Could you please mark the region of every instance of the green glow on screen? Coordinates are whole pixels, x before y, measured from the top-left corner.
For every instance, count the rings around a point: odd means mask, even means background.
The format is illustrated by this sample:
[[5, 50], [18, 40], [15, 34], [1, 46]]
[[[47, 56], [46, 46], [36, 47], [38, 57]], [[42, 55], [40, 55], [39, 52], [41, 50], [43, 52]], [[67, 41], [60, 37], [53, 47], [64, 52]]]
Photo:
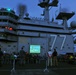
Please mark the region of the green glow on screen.
[[40, 45], [30, 45], [30, 53], [40, 53]]
[[11, 11], [11, 9], [9, 8], [7, 8], [7, 11]]

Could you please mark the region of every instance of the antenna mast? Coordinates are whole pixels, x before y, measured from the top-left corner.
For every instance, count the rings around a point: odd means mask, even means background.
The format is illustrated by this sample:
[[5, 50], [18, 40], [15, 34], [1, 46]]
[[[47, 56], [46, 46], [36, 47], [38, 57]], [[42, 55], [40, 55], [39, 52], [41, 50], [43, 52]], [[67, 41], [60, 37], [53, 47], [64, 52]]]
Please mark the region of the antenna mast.
[[18, 4], [18, 9], [19, 17], [22, 18], [23, 18], [25, 13], [27, 13], [27, 6], [23, 4]]
[[50, 6], [55, 7], [57, 7], [58, 1], [59, 0], [52, 0], [51, 4], [50, 2], [49, 4], [50, 0], [39, 0], [39, 2], [38, 6], [41, 6], [39, 7], [44, 8], [43, 17], [44, 15], [44, 20], [48, 21], [49, 23], [49, 8]]

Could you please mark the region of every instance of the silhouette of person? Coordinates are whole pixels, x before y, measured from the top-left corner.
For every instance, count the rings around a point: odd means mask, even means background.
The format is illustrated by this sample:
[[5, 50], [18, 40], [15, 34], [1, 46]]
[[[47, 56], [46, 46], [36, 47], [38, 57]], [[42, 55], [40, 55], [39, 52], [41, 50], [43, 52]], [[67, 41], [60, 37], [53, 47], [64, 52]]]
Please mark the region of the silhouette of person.
[[57, 57], [58, 54], [55, 48], [53, 54], [52, 52], [53, 62], [53, 66], [58, 66], [58, 62]]

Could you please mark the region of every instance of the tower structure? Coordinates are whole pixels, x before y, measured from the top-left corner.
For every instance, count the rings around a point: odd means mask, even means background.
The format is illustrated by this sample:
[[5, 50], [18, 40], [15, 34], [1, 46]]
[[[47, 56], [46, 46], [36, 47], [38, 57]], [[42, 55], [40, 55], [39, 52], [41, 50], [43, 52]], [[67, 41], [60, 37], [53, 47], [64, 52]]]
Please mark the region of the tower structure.
[[17, 40], [17, 33], [16, 29], [17, 27], [17, 23], [18, 17], [15, 13], [14, 11], [9, 8], [1, 8], [0, 11], [0, 46], [2, 47], [0, 47], [2, 51], [6, 50], [6, 52], [10, 53], [11, 52], [10, 47], [11, 49], [11, 44], [12, 46], [12, 50], [15, 50], [15, 48], [13, 48], [14, 46], [18, 44], [16, 43], [16, 44], [14, 43], [18, 41]]
[[60, 9], [60, 11], [56, 18], [57, 19], [63, 20], [64, 29], [67, 29], [68, 28], [67, 21], [68, 20], [75, 14], [74, 12], [70, 12], [62, 11]]
[[44, 18], [45, 21], [49, 21], [49, 9], [50, 5], [52, 7], [57, 7], [58, 1], [59, 0], [52, 0], [51, 4], [50, 2], [49, 4], [50, 0], [40, 0], [40, 3], [37, 5], [40, 6], [42, 8], [44, 8], [43, 14]]

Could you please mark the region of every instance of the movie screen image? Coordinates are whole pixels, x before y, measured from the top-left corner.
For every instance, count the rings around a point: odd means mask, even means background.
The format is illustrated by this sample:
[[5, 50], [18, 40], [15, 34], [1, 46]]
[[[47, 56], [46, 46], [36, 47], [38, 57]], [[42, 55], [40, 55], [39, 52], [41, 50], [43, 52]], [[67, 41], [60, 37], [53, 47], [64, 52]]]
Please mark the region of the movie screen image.
[[40, 53], [40, 45], [30, 45], [30, 53]]

